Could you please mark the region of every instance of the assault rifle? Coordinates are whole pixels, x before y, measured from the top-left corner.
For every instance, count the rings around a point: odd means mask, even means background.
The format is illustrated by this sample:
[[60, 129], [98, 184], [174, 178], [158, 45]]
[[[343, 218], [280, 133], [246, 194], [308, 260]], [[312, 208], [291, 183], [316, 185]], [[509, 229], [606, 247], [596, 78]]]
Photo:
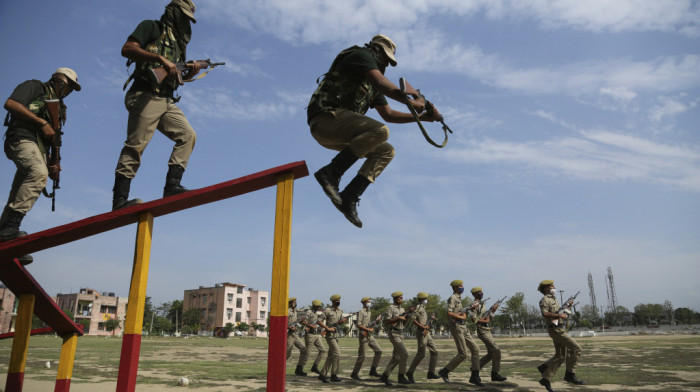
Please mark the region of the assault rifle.
[[[397, 317], [404, 317], [406, 321], [404, 322], [408, 322], [408, 318], [412, 316], [415, 311], [415, 307], [411, 306], [408, 310], [402, 314], [401, 314]], [[392, 325], [396, 324], [396, 323], [401, 320], [395, 320], [397, 321], [390, 322], [387, 320], [384, 322]]]
[[63, 134], [62, 127], [66, 120], [60, 117], [60, 101], [56, 99], [44, 101], [50, 117], [52, 127], [55, 133], [54, 139], [52, 140], [48, 157], [48, 166], [56, 166], [58, 169], [53, 180], [52, 187], [52, 192], [48, 193], [45, 187], [42, 191], [45, 196], [52, 199], [51, 212], [55, 211], [55, 202], [56, 190], [60, 188], [60, 162], [61, 160], [60, 149], [62, 145], [62, 136]]
[[484, 303], [490, 299], [490, 297], [487, 298], [483, 300], [476, 300], [473, 302], [468, 306], [464, 307], [459, 313], [467, 314], [477, 307], [479, 304], [483, 304]]
[[[372, 322], [370, 322], [367, 326], [367, 328], [373, 329], [374, 328], [380, 323], [383, 317], [380, 313]], [[363, 330], [362, 333], [363, 337], [367, 337], [370, 332]]]
[[424, 328], [423, 331], [424, 336], [427, 336], [429, 332], [433, 329], [433, 325], [436, 317], [437, 315], [437, 311], [434, 311], [428, 319], [427, 324], [426, 323], [427, 328]]
[[[453, 134], [453, 131], [446, 125], [442, 116], [440, 116], [439, 122], [441, 123], [445, 138], [441, 144], [438, 144], [431, 139], [421, 122], [418, 114], [413, 106], [407, 101], [407, 106], [410, 112], [413, 116], [428, 143], [438, 148], [443, 148], [447, 144], [448, 138], [448, 132]], [[419, 96], [425, 100], [425, 108], [429, 116], [432, 116], [435, 110], [434, 104], [427, 100], [420, 90], [416, 90]], [[404, 78], [399, 78], [400, 92], [408, 98], [406, 91], [407, 86], [410, 86]]]
[[[184, 62], [179, 62], [175, 63], [177, 70], [177, 75], [179, 85], [185, 84], [182, 82], [190, 82], [203, 77], [212, 69], [220, 65], [225, 65], [225, 62], [214, 62], [213, 64], [209, 58], [204, 60], [195, 60]], [[186, 69], [194, 68], [194, 64], [198, 65], [200, 69], [205, 69], [209, 68], [209, 70], [193, 79], [185, 80], [182, 79], [182, 75]], [[158, 87], [168, 75], [168, 71], [163, 67], [152, 68], [151, 71]]]
[[293, 333], [295, 333], [297, 330], [298, 329], [303, 326], [303, 322], [307, 319], [304, 317], [302, 317], [296, 322], [289, 326], [288, 327], [288, 332]]
[[[334, 323], [327, 324], [326, 327], [330, 329], [331, 328], [336, 328], [335, 332], [340, 334], [341, 331], [337, 328], [341, 325], [347, 322], [347, 318], [341, 318], [340, 320]], [[321, 330], [321, 336], [325, 336], [328, 332], [325, 328], [322, 332]]]
[[500, 305], [507, 297], [508, 296], [504, 296], [504, 297], [493, 304], [489, 309], [481, 318], [485, 318], [484, 319], [492, 316]]
[[570, 308], [574, 306], [574, 301], [579, 294], [580, 292], [579, 290], [576, 294], [568, 298], [561, 306], [557, 311], [558, 314], [566, 313], [567, 315], [571, 314]]

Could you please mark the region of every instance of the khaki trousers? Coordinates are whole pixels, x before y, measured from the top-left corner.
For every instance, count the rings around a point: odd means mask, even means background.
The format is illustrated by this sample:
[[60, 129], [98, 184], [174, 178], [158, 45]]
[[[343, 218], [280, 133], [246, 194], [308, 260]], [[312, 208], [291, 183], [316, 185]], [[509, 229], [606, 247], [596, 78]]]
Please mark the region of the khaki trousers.
[[374, 355], [371, 367], [375, 368], [378, 366], [382, 355], [382, 351], [377, 342], [374, 338], [371, 333], [366, 336], [363, 336], [363, 331], [359, 331], [359, 341], [358, 354], [356, 362], [353, 369], [353, 374], [359, 374], [366, 355], [367, 347], [371, 348], [374, 352]]
[[318, 114], [311, 119], [310, 126], [311, 134], [318, 143], [329, 149], [340, 151], [347, 147], [359, 158], [367, 158], [357, 173], [373, 182], [386, 167], [396, 154], [392, 145], [387, 142], [389, 135], [389, 130], [387, 126], [369, 117], [344, 109], [337, 109], [330, 112]]
[[488, 362], [492, 361], [492, 372], [496, 373], [500, 372], [501, 352], [500, 348], [496, 345], [490, 330], [484, 329], [477, 326], [477, 335], [487, 348], [487, 354], [481, 358], [479, 364], [481, 370]]
[[328, 355], [325, 362], [323, 367], [320, 372], [321, 375], [327, 375], [329, 370], [331, 375], [338, 375], [339, 370], [340, 350], [339, 345], [337, 341], [337, 337], [330, 337], [326, 336], [326, 341], [328, 345]]
[[[307, 354], [305, 360], [310, 356], [311, 348], [312, 346], [316, 348], [317, 352], [317, 355], [313, 363], [314, 366], [318, 367], [326, 352], [326, 350], [322, 343], [320, 334], [313, 334], [307, 333], [305, 336], [305, 343]], [[304, 363], [300, 363], [303, 367], [306, 363], [305, 362]]]
[[417, 330], [417, 352], [409, 368], [408, 372], [413, 373], [425, 356], [426, 348], [429, 350], [430, 354], [428, 370], [429, 372], [434, 373], [437, 364], [438, 352], [429, 332], [426, 336], [421, 330]]
[[469, 350], [471, 354], [471, 364], [470, 371], [479, 371], [479, 349], [469, 331], [465, 325], [457, 324], [453, 324], [450, 329], [451, 334], [455, 342], [458, 353], [445, 367], [448, 371], [452, 372], [457, 366], [467, 358], [467, 350]]
[[128, 178], [133, 178], [138, 170], [141, 160], [141, 156], [154, 134], [156, 129], [175, 143], [169, 160], [168, 165], [177, 165], [186, 168], [196, 140], [196, 134], [181, 110], [175, 104], [171, 98], [159, 97], [149, 92], [129, 91], [125, 97], [125, 106], [129, 113], [127, 128], [127, 137], [119, 157], [115, 173]]
[[295, 333], [288, 333], [287, 338], [287, 361], [291, 356], [293, 347], [297, 347], [300, 353], [299, 358], [297, 365], [303, 366], [306, 362], [308, 353], [305, 345], [301, 338]]
[[403, 331], [395, 331], [389, 330], [389, 339], [393, 346], [392, 358], [387, 365], [385, 369], [383, 374], [387, 375], [387, 376], [391, 374], [394, 368], [398, 365], [399, 367], [399, 374], [405, 374], [407, 365], [408, 353], [403, 343]]
[[[40, 150], [38, 145], [32, 141], [26, 140], [21, 140], [8, 146], [6, 153], [7, 157], [15, 163], [17, 169], [12, 184], [9, 196], [8, 195], [7, 206], [11, 209], [20, 213], [25, 214], [31, 209], [47, 184], [48, 172], [46, 157]], [[0, 224], [4, 223], [6, 216], [0, 217]]]
[[542, 377], [551, 381], [554, 375], [562, 363], [566, 362], [566, 372], [576, 373], [577, 366], [582, 352], [580, 345], [576, 342], [566, 333], [564, 329], [553, 328], [549, 327], [548, 330], [549, 336], [552, 338], [555, 349], [555, 355], [545, 362], [547, 367]]

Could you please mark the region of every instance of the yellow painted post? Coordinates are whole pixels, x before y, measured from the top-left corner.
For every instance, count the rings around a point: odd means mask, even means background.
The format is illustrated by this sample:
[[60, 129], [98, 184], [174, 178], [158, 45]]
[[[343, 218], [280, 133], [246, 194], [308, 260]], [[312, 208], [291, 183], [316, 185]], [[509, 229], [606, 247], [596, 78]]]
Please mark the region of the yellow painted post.
[[36, 297], [32, 294], [20, 294], [19, 299], [14, 336], [5, 388], [6, 392], [21, 392], [22, 388], [28, 348], [32, 324], [33, 311]]
[[153, 224], [153, 215], [148, 211], [140, 215], [136, 239], [134, 262], [128, 302], [129, 304], [124, 325], [124, 331], [121, 355], [118, 374], [117, 387], [117, 392], [131, 392], [135, 391], [143, 323], [150, 256]]
[[69, 334], [71, 335], [64, 336], [60, 355], [57, 376], [54, 392], [67, 392], [70, 390], [70, 386], [77, 345], [78, 335], [76, 334]]
[[286, 363], [286, 349], [289, 283], [290, 254], [292, 212], [292, 203], [294, 176], [291, 172], [277, 177], [277, 193], [272, 271], [270, 309], [270, 322], [269, 329], [270, 333], [268, 354], [267, 391], [280, 392], [285, 391]]

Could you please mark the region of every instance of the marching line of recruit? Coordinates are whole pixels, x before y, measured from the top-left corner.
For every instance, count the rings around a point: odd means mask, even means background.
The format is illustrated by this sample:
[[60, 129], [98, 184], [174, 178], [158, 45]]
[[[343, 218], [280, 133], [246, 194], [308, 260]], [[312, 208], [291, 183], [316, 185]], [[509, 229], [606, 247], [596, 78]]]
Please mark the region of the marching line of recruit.
[[[501, 350], [493, 339], [489, 322], [505, 297], [487, 308], [483, 299], [484, 293], [482, 287], [475, 287], [470, 290], [474, 300], [467, 307], [462, 306], [463, 280], [455, 280], [450, 283], [452, 294], [447, 301], [447, 314], [449, 322], [449, 330], [457, 349], [457, 354], [438, 371], [438, 352], [431, 336], [436, 314], [428, 315], [426, 308], [428, 293], [420, 292], [416, 295], [417, 305], [406, 309], [402, 307], [403, 294], [400, 290], [391, 294], [393, 302], [384, 313], [372, 318], [370, 296], [360, 299], [363, 307], [357, 314], [356, 326], [358, 330], [358, 354], [350, 378], [361, 382], [361, 372], [368, 349], [372, 349], [373, 355], [368, 375], [389, 386], [393, 385], [389, 378], [398, 365], [398, 384], [414, 384], [419, 376], [414, 373], [429, 351], [428, 371], [425, 376], [427, 380], [440, 380], [450, 384], [450, 376], [464, 360], [469, 359], [470, 375], [469, 382], [477, 386], [484, 386], [479, 372], [491, 362], [490, 381], [501, 382], [508, 380], [501, 373]], [[330, 297], [331, 306], [323, 309], [321, 300], [314, 299], [306, 312], [298, 311], [296, 297], [289, 298], [287, 344], [287, 360], [291, 357], [294, 347], [298, 349], [299, 357], [294, 374], [298, 376], [308, 376], [304, 370], [313, 348], [317, 352], [310, 371], [318, 374], [317, 378], [324, 383], [343, 382], [339, 376], [340, 350], [338, 343], [339, 327], [348, 321], [340, 307], [341, 295], [335, 294]], [[546, 322], [548, 333], [554, 344], [555, 354], [536, 368], [542, 376], [539, 382], [549, 392], [553, 391], [552, 380], [559, 367], [566, 362], [565, 381], [577, 385], [585, 384], [575, 375], [581, 355], [581, 347], [567, 334], [564, 322], [570, 313], [574, 298], [569, 299], [561, 306], [555, 295], [556, 289], [553, 280], [542, 280], [537, 289], [543, 296], [539, 303], [541, 313]], [[392, 345], [392, 357], [380, 374], [378, 368], [383, 352], [373, 335], [383, 326]], [[404, 330], [409, 323], [416, 327], [417, 350], [409, 366], [409, 354], [403, 342]], [[486, 345], [487, 354], [480, 357], [480, 350], [466, 324], [468, 317], [476, 326], [477, 337]], [[321, 342], [325, 338], [328, 349]], [[325, 355], [325, 362], [320, 366]]]

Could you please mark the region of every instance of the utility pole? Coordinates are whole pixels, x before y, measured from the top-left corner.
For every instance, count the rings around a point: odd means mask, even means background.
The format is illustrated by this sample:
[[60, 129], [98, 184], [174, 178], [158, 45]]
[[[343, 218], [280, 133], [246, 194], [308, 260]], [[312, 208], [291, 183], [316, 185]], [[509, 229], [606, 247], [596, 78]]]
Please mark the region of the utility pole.
[[560, 294], [560, 299], [562, 305], [563, 303], [563, 294], [564, 290], [559, 290]]

